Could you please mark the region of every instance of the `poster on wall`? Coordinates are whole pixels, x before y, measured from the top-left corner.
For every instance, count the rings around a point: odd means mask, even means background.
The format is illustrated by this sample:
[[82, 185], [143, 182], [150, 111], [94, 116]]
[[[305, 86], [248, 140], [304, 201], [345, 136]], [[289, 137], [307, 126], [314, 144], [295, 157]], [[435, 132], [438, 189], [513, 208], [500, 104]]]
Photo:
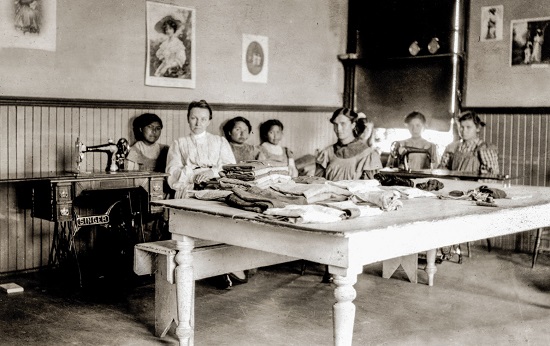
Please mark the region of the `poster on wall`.
[[56, 0], [0, 0], [0, 48], [5, 47], [21, 48], [54, 51], [56, 50]]
[[243, 34], [242, 45], [242, 81], [244, 82], [267, 83], [268, 69], [268, 38], [265, 36]]
[[531, 65], [533, 67], [548, 67], [550, 64], [550, 16], [544, 18], [540, 18], [513, 20], [511, 22], [511, 66]]
[[491, 6], [481, 7], [481, 30], [480, 41], [501, 41], [503, 38], [503, 5], [497, 5], [495, 6]]
[[147, 2], [147, 55], [145, 84], [151, 86], [186, 88], [195, 88], [196, 73], [195, 64], [195, 9], [154, 2]]

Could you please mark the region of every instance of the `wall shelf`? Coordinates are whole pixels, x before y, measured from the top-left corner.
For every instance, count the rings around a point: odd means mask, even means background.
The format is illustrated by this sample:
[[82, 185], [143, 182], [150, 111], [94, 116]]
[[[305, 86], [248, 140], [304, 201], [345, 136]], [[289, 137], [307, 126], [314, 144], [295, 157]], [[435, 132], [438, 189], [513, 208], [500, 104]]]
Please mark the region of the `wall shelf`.
[[[393, 128], [403, 128], [403, 116], [414, 110], [424, 113], [429, 119], [428, 123], [431, 129], [448, 131], [450, 120], [460, 112], [461, 77], [465, 58], [464, 51], [464, 16], [467, 10], [464, 5], [465, 0], [390, 0], [382, 2], [368, 2], [367, 11], [361, 9], [365, 4], [360, 0], [350, 0], [350, 23], [348, 37], [347, 54], [338, 54], [338, 59], [344, 65], [345, 75], [344, 106], [365, 113], [378, 127]], [[434, 37], [438, 37], [440, 46], [437, 54], [430, 54], [425, 47]], [[417, 56], [409, 55], [408, 48], [413, 41], [418, 41], [422, 49]]]

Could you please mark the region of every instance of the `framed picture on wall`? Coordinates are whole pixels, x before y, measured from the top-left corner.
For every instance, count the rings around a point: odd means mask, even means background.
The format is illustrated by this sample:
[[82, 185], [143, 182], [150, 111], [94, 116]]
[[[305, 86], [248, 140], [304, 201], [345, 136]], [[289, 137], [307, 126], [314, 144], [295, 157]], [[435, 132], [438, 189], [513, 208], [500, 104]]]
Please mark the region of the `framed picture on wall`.
[[268, 69], [268, 38], [265, 36], [243, 34], [242, 49], [242, 81], [246, 82], [267, 83]]
[[188, 88], [195, 88], [196, 73], [195, 64], [195, 9], [154, 2], [147, 2], [147, 53], [145, 85], [154, 86]]
[[12, 1], [0, 1], [0, 48], [5, 47], [10, 47], [45, 50], [52, 51], [56, 51], [56, 32], [57, 28], [56, 7], [57, 0], [16, 0]]
[[480, 41], [501, 41], [503, 38], [503, 5], [496, 5], [494, 6], [486, 6], [481, 8], [481, 30]]
[[550, 16], [544, 18], [540, 18], [513, 20], [511, 22], [511, 65], [515, 66], [530, 65], [534, 67], [548, 67], [550, 64]]

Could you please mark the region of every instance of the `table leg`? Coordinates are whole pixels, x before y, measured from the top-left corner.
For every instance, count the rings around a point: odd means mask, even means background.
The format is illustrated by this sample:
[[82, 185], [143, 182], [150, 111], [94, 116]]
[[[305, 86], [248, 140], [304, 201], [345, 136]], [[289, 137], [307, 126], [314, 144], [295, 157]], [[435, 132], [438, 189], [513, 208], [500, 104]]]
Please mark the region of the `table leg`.
[[437, 249], [432, 249], [427, 251], [427, 263], [425, 269], [425, 270], [428, 275], [428, 285], [433, 287], [435, 272], [436, 274], [437, 270], [435, 263], [436, 253]]
[[194, 247], [194, 239], [189, 237], [184, 236], [180, 239], [177, 239], [177, 246], [178, 252], [175, 258], [177, 266], [175, 270], [177, 309], [179, 323], [175, 333], [178, 337], [180, 346], [192, 346], [194, 341], [194, 319], [193, 315], [194, 309], [194, 285], [193, 260], [192, 251]]
[[[348, 346], [352, 345], [355, 311], [356, 310], [353, 301], [356, 297], [356, 291], [353, 286], [357, 281], [357, 273], [348, 272], [347, 274], [343, 275], [335, 274], [333, 282], [337, 285], [334, 294], [336, 302], [333, 306], [333, 325], [334, 345], [339, 346]], [[329, 266], [329, 271], [333, 272]]]
[[48, 264], [52, 267], [59, 265], [59, 259], [60, 237], [59, 222], [56, 221], [54, 225], [54, 230], [52, 239], [52, 243], [49, 255]]

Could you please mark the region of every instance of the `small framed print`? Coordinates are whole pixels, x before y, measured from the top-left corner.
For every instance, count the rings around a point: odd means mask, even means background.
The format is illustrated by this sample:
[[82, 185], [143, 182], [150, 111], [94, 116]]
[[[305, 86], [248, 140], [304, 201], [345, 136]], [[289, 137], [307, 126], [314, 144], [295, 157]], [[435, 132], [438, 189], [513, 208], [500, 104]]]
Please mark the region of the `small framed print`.
[[267, 83], [268, 69], [268, 37], [263, 36], [243, 34], [242, 47], [242, 81], [246, 82]]
[[503, 38], [503, 5], [498, 5], [496, 6], [487, 6], [481, 8], [481, 30], [480, 41], [501, 41]]

